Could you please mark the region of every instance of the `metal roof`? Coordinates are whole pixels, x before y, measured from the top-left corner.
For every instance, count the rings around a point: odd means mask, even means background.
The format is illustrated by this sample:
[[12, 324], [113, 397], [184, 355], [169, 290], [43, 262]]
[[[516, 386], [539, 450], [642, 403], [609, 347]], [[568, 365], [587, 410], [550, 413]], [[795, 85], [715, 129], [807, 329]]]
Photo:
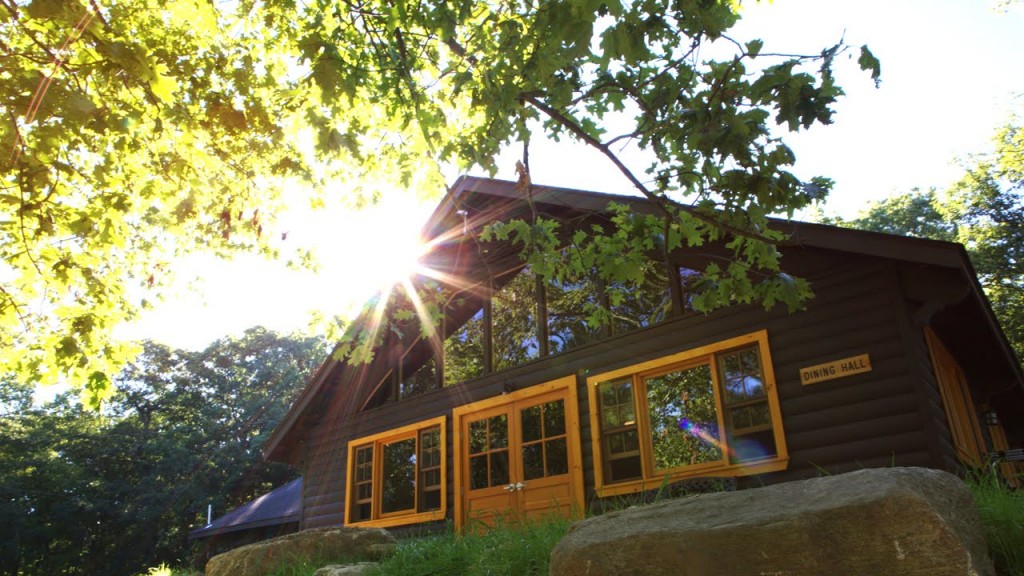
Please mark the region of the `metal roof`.
[[299, 521], [301, 516], [302, 477], [300, 477], [239, 507], [232, 510], [208, 524], [189, 533], [189, 540], [205, 538], [220, 534]]

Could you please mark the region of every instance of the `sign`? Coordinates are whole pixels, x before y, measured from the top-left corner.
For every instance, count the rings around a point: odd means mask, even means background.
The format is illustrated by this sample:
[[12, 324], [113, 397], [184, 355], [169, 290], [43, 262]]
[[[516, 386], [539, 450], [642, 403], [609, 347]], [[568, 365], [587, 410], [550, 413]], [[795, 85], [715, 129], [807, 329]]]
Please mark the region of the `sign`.
[[856, 356], [842, 359], [800, 369], [800, 378], [802, 386], [872, 371], [868, 353]]

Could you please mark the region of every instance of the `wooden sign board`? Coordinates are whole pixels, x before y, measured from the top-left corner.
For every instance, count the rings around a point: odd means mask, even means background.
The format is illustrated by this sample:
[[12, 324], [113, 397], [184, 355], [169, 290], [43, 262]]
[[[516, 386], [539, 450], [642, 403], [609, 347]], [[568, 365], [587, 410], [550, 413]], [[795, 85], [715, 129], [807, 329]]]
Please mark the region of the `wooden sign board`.
[[860, 355], [804, 368], [800, 368], [800, 378], [802, 386], [872, 371], [869, 354]]

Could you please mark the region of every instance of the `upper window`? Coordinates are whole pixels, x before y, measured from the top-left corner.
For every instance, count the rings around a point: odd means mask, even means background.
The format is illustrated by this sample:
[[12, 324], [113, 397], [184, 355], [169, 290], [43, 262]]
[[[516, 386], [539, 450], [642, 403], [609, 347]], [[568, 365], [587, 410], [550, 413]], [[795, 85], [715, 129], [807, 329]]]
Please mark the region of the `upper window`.
[[445, 512], [445, 451], [444, 416], [372, 436], [351, 441], [348, 447], [349, 461], [349, 486], [346, 510], [346, 523], [382, 527], [443, 519]]
[[603, 496], [657, 487], [664, 481], [700, 475], [725, 475], [736, 476], [782, 469], [787, 465], [787, 455], [765, 330], [708, 346], [588, 378], [596, 465], [597, 488]]

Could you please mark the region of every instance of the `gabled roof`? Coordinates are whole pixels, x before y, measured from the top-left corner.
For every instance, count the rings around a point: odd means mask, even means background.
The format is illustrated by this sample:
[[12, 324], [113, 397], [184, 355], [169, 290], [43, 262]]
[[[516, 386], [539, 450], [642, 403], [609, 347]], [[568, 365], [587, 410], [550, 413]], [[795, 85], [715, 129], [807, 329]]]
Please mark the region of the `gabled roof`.
[[[454, 276], [480, 282], [495, 270], [513, 270], [520, 265], [517, 247], [492, 243], [484, 249], [464, 250], [462, 239], [476, 235], [488, 223], [502, 219], [527, 218], [533, 212], [565, 222], [606, 217], [610, 203], [624, 204], [639, 213], [655, 213], [655, 207], [643, 197], [607, 194], [532, 184], [528, 197], [516, 182], [474, 177], [461, 177], [449, 190], [427, 222], [421, 234], [425, 242], [433, 241], [432, 250], [420, 258], [421, 264]], [[787, 246], [838, 252], [944, 269], [960, 278], [969, 293], [971, 315], [981, 320], [979, 330], [986, 332], [1000, 356], [1011, 359], [1008, 369], [1016, 382], [1021, 382], [1020, 368], [984, 296], [966, 252], [960, 244], [784, 220], [773, 220], [773, 226], [788, 235]], [[289, 461], [289, 446], [301, 436], [300, 423], [310, 424], [332, 402], [361, 403], [367, 391], [354, 391], [337, 382], [346, 367], [332, 355], [320, 367], [264, 446], [263, 453], [267, 459]], [[456, 310], [449, 333], [453, 332], [479, 308], [479, 298], [469, 298], [465, 310]], [[354, 321], [349, 330], [357, 329], [369, 319], [365, 316]]]
[[207, 538], [215, 535], [261, 527], [278, 525], [293, 522], [299, 522], [301, 515], [302, 478], [300, 477], [261, 496], [227, 513], [208, 524], [189, 533], [189, 540]]

